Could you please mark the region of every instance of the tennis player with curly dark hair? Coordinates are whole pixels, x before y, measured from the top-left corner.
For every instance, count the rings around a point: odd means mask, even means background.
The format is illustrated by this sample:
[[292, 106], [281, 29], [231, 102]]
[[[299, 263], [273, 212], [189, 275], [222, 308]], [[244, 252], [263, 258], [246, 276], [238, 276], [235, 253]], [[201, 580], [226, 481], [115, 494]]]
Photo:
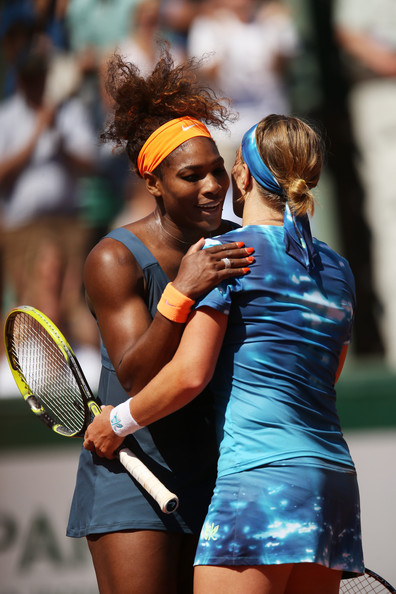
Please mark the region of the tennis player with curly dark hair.
[[[227, 107], [209, 90], [199, 85], [195, 78], [197, 62], [193, 60], [176, 67], [166, 46], [153, 72], [144, 79], [135, 65], [125, 62], [117, 53], [109, 60], [107, 88], [112, 104], [112, 115], [102, 135], [102, 140], [125, 148], [132, 167], [143, 180], [158, 205], [152, 214], [143, 219], [112, 231], [93, 248], [86, 261], [84, 278], [88, 301], [99, 326], [102, 340], [102, 370], [98, 396], [103, 404], [116, 405], [140, 390], [172, 357], [179, 343], [187, 316], [195, 299], [226, 278], [244, 275], [253, 257], [249, 255], [253, 250], [238, 242], [202, 250], [204, 238], [231, 230], [236, 225], [221, 219], [222, 206], [230, 183], [223, 161], [205, 124], [224, 127], [231, 114]], [[208, 394], [204, 393], [188, 407], [124, 442], [180, 500], [179, 509], [172, 515], [163, 514], [157, 505], [123, 469], [118, 461], [105, 460], [94, 453], [82, 450], [67, 533], [71, 537], [87, 537], [101, 594], [185, 594], [192, 591], [192, 566], [196, 543], [212, 492], [216, 471], [216, 448]], [[165, 307], [159, 312], [156, 307], [165, 288]]]

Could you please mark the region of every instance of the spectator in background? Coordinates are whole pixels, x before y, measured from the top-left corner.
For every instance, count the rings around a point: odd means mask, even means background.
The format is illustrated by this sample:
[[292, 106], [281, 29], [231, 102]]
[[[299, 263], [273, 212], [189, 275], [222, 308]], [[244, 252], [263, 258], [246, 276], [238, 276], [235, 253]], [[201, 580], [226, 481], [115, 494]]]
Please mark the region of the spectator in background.
[[336, 36], [345, 56], [351, 80], [351, 90], [349, 94], [349, 104], [351, 120], [358, 149], [359, 168], [365, 191], [365, 216], [372, 235], [373, 275], [377, 293], [382, 306], [380, 321], [387, 363], [396, 369], [396, 270], [395, 265], [396, 253], [394, 239], [396, 235], [396, 46], [396, 3], [392, 0], [379, 0], [362, 3], [358, 0], [336, 0], [334, 14], [334, 23]]
[[73, 54], [70, 51], [69, 32], [66, 20], [66, 12], [69, 0], [30, 0], [34, 7], [35, 21], [35, 27], [39, 35], [46, 39], [50, 56], [50, 60], [46, 83], [49, 99], [54, 103], [59, 103], [66, 97], [79, 91], [81, 80], [81, 72]]
[[89, 109], [93, 118], [96, 129], [101, 130], [103, 122], [103, 112], [99, 100], [99, 83], [98, 70], [103, 58], [103, 53], [113, 48], [129, 35], [131, 15], [139, 0], [69, 0], [66, 12], [66, 18], [70, 39], [70, 49], [77, 61], [81, 74], [81, 80], [80, 95]]
[[8, 293], [7, 307], [24, 303], [34, 306], [46, 313], [66, 334], [72, 343], [79, 346], [88, 345], [97, 347], [98, 337], [96, 327], [84, 302], [82, 287], [82, 266], [90, 244], [88, 234], [79, 218], [79, 175], [92, 172], [95, 164], [96, 140], [87, 115], [79, 99], [75, 97], [64, 98], [60, 104], [50, 104], [45, 93], [49, 62], [48, 49], [39, 37], [19, 58], [17, 66], [17, 91], [0, 105], [0, 203], [3, 228], [2, 238], [3, 272]]
[[[69, 0], [66, 16], [69, 30], [71, 52], [80, 69], [81, 81], [79, 95], [86, 106], [98, 136], [102, 129], [108, 114], [109, 100], [102, 83], [102, 76], [108, 58], [115, 49], [122, 48], [122, 53], [131, 55], [130, 59], [150, 69], [154, 44], [153, 39], [158, 29], [156, 2], [146, 2], [139, 0]], [[84, 178], [82, 190], [82, 199], [86, 221], [95, 231], [94, 244], [115, 225], [122, 224], [125, 215], [129, 221], [149, 213], [154, 206], [146, 191], [130, 171], [128, 161], [124, 153], [114, 152], [110, 145], [99, 145], [98, 150], [98, 160], [95, 175]], [[136, 206], [136, 216], [131, 216], [130, 209], [131, 205]]]
[[[136, 6], [132, 13], [130, 32], [128, 36], [117, 45], [118, 52], [128, 61], [132, 62], [138, 66], [144, 77], [152, 71], [160, 56], [160, 46], [159, 41], [164, 37], [162, 26], [160, 10], [161, 4], [160, 0], [140, 0]], [[180, 63], [185, 59], [185, 55], [179, 46], [173, 44], [169, 49], [176, 64]]]
[[69, 31], [71, 47], [73, 51], [77, 53], [91, 49], [98, 51], [112, 47], [129, 34], [130, 23], [130, 19], [132, 11], [137, 4], [139, 0], [68, 0], [66, 15]]
[[[239, 113], [238, 121], [231, 126], [231, 137], [223, 141], [220, 151], [228, 163], [233, 163], [236, 149], [245, 130], [249, 128], [261, 117], [271, 113], [288, 113], [289, 105], [286, 75], [288, 62], [296, 54], [298, 47], [297, 33], [287, 9], [283, 2], [267, 1], [259, 3], [255, 0], [216, 0], [212, 2], [202, 1], [201, 6], [201, 14], [192, 22], [188, 40], [188, 51], [191, 56], [207, 56], [203, 66], [202, 74], [223, 94], [231, 99], [233, 109]], [[227, 154], [223, 151], [228, 148]]]
[[38, 25], [46, 35], [50, 38], [53, 45], [56, 48], [67, 51], [69, 48], [69, 35], [65, 17], [69, 0], [31, 0], [34, 7], [35, 17]]
[[166, 36], [173, 45], [177, 45], [186, 50], [189, 31], [193, 21], [202, 10], [202, 5], [206, 4], [206, 0], [161, 0], [160, 8], [162, 28], [166, 32]]
[[[75, 69], [75, 65], [65, 64], [64, 59], [69, 49], [68, 34], [65, 19], [65, 12], [68, 0], [13, 0], [13, 2], [6, 3], [0, 14], [0, 33], [3, 67], [4, 71], [2, 85], [2, 97], [8, 97], [15, 91], [16, 83], [16, 64], [20, 51], [38, 34], [46, 41], [53, 56], [63, 56], [62, 69], [62, 78], [57, 78], [57, 84], [61, 83], [71, 68]], [[64, 71], [67, 65], [68, 71]]]
[[32, 4], [29, 0], [24, 0], [20, 2], [16, 1], [8, 4], [3, 7], [0, 14], [0, 36], [2, 60], [2, 79], [1, 98], [9, 97], [15, 90], [16, 82], [16, 64], [19, 53], [26, 44], [30, 42], [34, 34], [35, 20], [34, 12]]
[[[201, 13], [192, 22], [188, 38], [188, 51], [191, 56], [206, 56], [203, 66], [202, 74], [212, 86], [225, 96], [231, 99], [233, 110], [239, 113], [238, 120], [229, 126], [230, 134], [222, 133], [215, 135], [219, 150], [225, 160], [227, 170], [231, 169], [240, 140], [244, 132], [266, 115], [273, 113], [289, 114], [289, 101], [286, 76], [288, 64], [298, 50], [298, 35], [286, 5], [281, 1], [231, 0], [218, 0], [212, 1], [202, 0], [201, 5]], [[229, 194], [226, 203], [226, 217], [234, 219]]]

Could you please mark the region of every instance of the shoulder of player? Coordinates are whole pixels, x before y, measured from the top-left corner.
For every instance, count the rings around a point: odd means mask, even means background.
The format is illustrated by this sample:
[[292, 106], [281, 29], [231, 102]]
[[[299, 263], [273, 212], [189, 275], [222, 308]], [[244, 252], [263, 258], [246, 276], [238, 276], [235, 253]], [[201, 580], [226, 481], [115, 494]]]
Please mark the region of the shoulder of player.
[[86, 266], [95, 268], [99, 266], [100, 273], [104, 270], [118, 270], [128, 266], [129, 272], [138, 271], [140, 268], [132, 252], [121, 242], [110, 237], [103, 237], [92, 249], [88, 255], [86, 262]]
[[98, 291], [112, 294], [117, 293], [120, 295], [125, 294], [130, 295], [138, 291], [138, 287], [141, 287], [141, 282], [144, 276], [142, 271], [134, 256], [126, 246], [120, 242], [111, 238], [105, 237], [90, 251], [86, 260], [84, 268], [84, 283], [88, 294], [93, 298]]
[[346, 258], [336, 251], [325, 242], [314, 237], [313, 242], [315, 248], [319, 254], [323, 257], [327, 257], [332, 260], [341, 264], [347, 264], [349, 267], [349, 264]]
[[315, 238], [314, 239], [314, 245], [320, 259], [321, 266], [328, 270], [333, 274], [336, 269], [340, 275], [348, 279], [349, 283], [354, 283], [354, 276], [348, 260], [343, 256], [337, 252], [326, 243]]

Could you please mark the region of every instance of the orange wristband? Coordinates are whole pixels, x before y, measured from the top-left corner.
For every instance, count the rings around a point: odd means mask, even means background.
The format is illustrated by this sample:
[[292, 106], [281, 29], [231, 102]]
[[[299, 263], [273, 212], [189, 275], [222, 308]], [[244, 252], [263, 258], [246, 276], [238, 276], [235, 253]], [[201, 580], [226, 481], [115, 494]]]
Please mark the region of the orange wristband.
[[172, 321], [180, 323], [185, 323], [189, 315], [191, 308], [195, 301], [186, 296], [179, 291], [170, 283], [168, 283], [163, 292], [160, 300], [157, 306], [157, 309], [163, 316]]

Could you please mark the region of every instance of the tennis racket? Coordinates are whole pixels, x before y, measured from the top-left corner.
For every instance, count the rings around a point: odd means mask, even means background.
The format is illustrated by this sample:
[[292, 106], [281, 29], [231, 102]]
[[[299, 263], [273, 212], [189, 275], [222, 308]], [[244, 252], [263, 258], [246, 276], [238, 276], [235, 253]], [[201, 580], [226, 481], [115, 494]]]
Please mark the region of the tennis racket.
[[366, 568], [365, 573], [361, 576], [354, 578], [342, 580], [341, 583], [339, 592], [345, 594], [351, 593], [376, 594], [396, 593], [396, 590], [383, 578], [374, 572]]
[[[34, 414], [57, 434], [68, 437], [83, 437], [87, 427], [94, 417], [101, 413], [100, 403], [95, 399], [86, 380], [82, 370], [72, 349], [60, 331], [45, 314], [30, 306], [20, 306], [10, 311], [5, 321], [5, 346], [10, 369], [20, 392]], [[119, 453], [119, 460], [136, 481], [148, 492], [159, 505], [163, 512], [169, 514], [176, 510], [179, 502], [177, 496], [169, 491], [137, 457], [127, 448], [120, 448]]]

